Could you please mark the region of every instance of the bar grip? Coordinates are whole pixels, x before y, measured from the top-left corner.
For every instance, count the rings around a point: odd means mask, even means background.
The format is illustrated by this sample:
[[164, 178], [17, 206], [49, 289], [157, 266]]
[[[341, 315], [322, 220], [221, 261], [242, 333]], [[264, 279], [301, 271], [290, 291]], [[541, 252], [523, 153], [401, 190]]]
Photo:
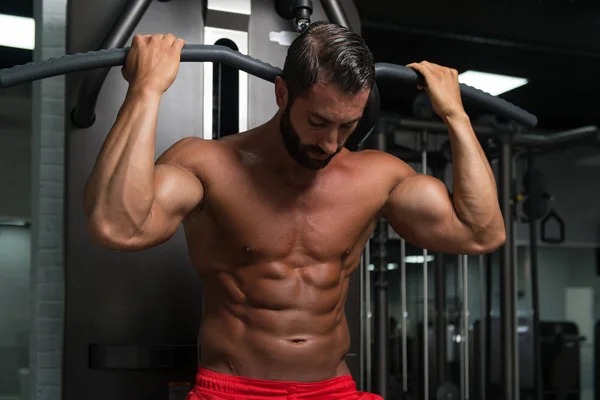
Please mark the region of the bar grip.
[[[80, 71], [125, 65], [127, 54], [131, 47], [109, 49], [66, 55], [56, 58], [24, 64], [0, 70], [0, 88], [6, 88], [32, 81]], [[187, 45], [181, 50], [181, 62], [218, 62], [246, 72], [261, 79], [272, 82], [283, 72], [279, 68], [224, 46], [214, 45]], [[525, 126], [531, 128], [537, 126], [537, 118], [526, 111], [502, 99], [466, 85], [460, 84], [461, 93], [464, 98], [468, 99], [502, 117], [519, 122]], [[410, 68], [398, 65], [386, 63], [375, 63], [376, 78], [391, 78], [401, 82], [416, 85], [424, 85], [424, 79]]]
[[[28, 63], [0, 70], [0, 88], [6, 88], [36, 80], [43, 79], [65, 74], [93, 69], [120, 66], [125, 65], [127, 54], [131, 47], [125, 47], [72, 54], [46, 60]], [[282, 71], [278, 68], [224, 46], [214, 45], [187, 45], [181, 50], [181, 62], [219, 62], [238, 69], [265, 80], [273, 82]]]
[[[460, 89], [462, 97], [484, 108], [497, 115], [520, 123], [526, 127], [531, 128], [535, 127], [538, 121], [536, 116], [505, 100], [480, 90], [464, 84], [460, 84]], [[414, 70], [410, 68], [398, 65], [387, 63], [375, 63], [376, 78], [390, 78], [407, 84], [425, 86], [424, 78]]]

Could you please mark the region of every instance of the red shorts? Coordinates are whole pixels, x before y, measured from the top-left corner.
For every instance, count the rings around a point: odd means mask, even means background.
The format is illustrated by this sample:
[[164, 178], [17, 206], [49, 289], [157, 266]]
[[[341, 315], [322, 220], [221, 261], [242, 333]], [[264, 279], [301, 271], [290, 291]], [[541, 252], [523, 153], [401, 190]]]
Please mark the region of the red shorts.
[[301, 382], [274, 381], [245, 378], [218, 373], [201, 368], [196, 377], [196, 384], [185, 400], [260, 400], [264, 399], [283, 400], [384, 400], [380, 396], [363, 392], [358, 392], [352, 376], [344, 376], [322, 381], [307, 383]]

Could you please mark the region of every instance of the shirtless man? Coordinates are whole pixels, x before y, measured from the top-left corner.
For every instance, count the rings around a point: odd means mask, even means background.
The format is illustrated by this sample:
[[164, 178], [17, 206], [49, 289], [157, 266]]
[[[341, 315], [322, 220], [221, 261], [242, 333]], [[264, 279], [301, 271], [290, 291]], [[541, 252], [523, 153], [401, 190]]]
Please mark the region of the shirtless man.
[[448, 253], [479, 254], [493, 251], [504, 243], [505, 232], [493, 174], [462, 105], [456, 71], [426, 62], [408, 65], [423, 74], [435, 110], [448, 126], [454, 160], [453, 198], [439, 179], [417, 173], [397, 157], [374, 150], [351, 152], [342, 147], [359, 121], [375, 78], [372, 56], [361, 37], [341, 27], [326, 23], [314, 23], [294, 41], [289, 49], [282, 76], [274, 85], [278, 113], [269, 121], [254, 129], [216, 141], [190, 137], [178, 141], [155, 161], [156, 123], [161, 96], [176, 78], [183, 41], [171, 35], [136, 36], [122, 73], [130, 86], [120, 112], [102, 148], [85, 190], [84, 203], [93, 240], [109, 249], [142, 250], [167, 241], [183, 223], [192, 264], [201, 276], [204, 311], [200, 334], [201, 358], [196, 384], [188, 399], [373, 399], [381, 397], [359, 392], [343, 359], [351, 343], [343, 308], [349, 280], [358, 265], [363, 249], [379, 218], [384, 217], [398, 234], [419, 247]]

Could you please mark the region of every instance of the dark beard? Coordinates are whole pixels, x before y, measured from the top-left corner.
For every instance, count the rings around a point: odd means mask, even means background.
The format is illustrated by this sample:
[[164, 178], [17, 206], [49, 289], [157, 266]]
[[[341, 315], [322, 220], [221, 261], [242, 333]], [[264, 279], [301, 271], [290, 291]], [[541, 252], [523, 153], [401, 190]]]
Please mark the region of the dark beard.
[[300, 140], [299, 136], [292, 125], [290, 115], [290, 105], [289, 103], [281, 117], [280, 124], [280, 128], [284, 145], [289, 155], [302, 166], [312, 170], [318, 170], [326, 167], [334, 156], [341, 151], [342, 147], [338, 148], [336, 152], [327, 158], [322, 160], [310, 157], [310, 152], [324, 153], [319, 146], [313, 146], [303, 145]]

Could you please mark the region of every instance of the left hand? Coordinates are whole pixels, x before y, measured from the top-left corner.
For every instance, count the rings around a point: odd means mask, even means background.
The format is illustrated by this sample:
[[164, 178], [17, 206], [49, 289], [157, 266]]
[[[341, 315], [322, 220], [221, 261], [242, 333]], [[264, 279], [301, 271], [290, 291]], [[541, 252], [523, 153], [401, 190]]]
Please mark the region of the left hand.
[[454, 69], [449, 68], [425, 61], [418, 63], [407, 64], [407, 68], [411, 68], [422, 74], [426, 81], [426, 85], [425, 89], [428, 94], [435, 112], [443, 119], [449, 118], [455, 115], [465, 113], [461, 97], [458, 79], [458, 72]]

